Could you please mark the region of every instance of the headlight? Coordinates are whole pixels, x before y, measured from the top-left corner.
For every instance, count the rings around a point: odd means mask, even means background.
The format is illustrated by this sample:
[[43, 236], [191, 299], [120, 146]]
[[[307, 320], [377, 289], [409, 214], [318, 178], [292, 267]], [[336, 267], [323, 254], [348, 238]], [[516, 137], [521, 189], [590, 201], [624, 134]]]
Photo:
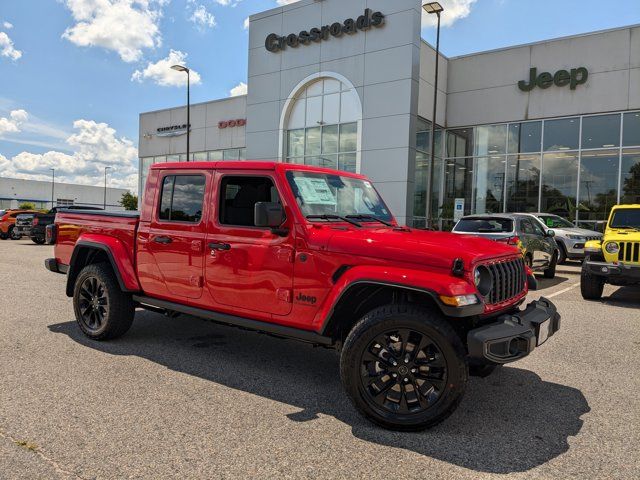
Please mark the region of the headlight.
[[611, 242], [606, 244], [605, 249], [607, 253], [614, 254], [618, 253], [620, 249], [619, 244], [616, 242]]
[[480, 294], [485, 297], [491, 292], [492, 286], [492, 276], [488, 269], [483, 266], [478, 266], [474, 271], [474, 282], [477, 289]]
[[568, 235], [568, 238], [572, 240], [585, 241], [586, 241], [586, 237], [577, 235]]

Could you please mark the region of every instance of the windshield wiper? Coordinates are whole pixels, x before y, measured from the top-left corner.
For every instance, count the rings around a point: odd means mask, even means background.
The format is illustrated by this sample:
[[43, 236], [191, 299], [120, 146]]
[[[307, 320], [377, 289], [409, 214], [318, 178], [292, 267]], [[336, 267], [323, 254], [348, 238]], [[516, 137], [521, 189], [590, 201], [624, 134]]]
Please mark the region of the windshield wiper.
[[351, 224], [359, 228], [362, 228], [362, 225], [356, 221], [352, 219], [342, 216], [331, 214], [325, 214], [321, 215], [310, 215], [306, 216], [307, 219], [312, 220], [340, 220]]
[[363, 214], [360, 214], [356, 215], [348, 215], [344, 218], [359, 220], [369, 220], [376, 221], [386, 226], [390, 227], [394, 227], [396, 226], [391, 223], [383, 220], [374, 216], [370, 215]]

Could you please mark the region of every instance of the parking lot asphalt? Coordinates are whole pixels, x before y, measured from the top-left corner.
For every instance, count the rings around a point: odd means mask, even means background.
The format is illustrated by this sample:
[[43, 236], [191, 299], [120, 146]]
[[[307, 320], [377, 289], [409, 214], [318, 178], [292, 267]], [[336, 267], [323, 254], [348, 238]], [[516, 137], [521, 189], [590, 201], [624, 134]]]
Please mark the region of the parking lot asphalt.
[[579, 289], [579, 264], [560, 267], [555, 281], [540, 279], [540, 289], [529, 296], [553, 298], [562, 315], [562, 330], [530, 356], [483, 379], [472, 378], [460, 408], [445, 423], [422, 433], [392, 433], [371, 425], [354, 411], [340, 385], [336, 352], [214, 324], [189, 317], [173, 319], [140, 310], [130, 332], [119, 340], [101, 343], [85, 339], [76, 327], [71, 302], [64, 294], [65, 277], [45, 271], [42, 260], [52, 255], [52, 248], [25, 241], [0, 241], [0, 479], [117, 478], [410, 478], [448, 479], [511, 478], [551, 478], [628, 479], [640, 477], [640, 289], [607, 287], [603, 302], [583, 302]]

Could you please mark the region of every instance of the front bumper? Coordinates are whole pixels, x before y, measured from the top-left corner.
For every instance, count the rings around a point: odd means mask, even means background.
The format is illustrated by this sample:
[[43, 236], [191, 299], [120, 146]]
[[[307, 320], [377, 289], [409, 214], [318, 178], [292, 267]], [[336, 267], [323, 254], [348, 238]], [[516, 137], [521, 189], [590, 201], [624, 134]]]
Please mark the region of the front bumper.
[[543, 343], [560, 329], [561, 317], [553, 303], [545, 298], [531, 302], [525, 309], [516, 313], [501, 315], [495, 322], [470, 331], [467, 335], [467, 340], [470, 362], [474, 364], [504, 364], [518, 360], [526, 356]]
[[606, 262], [590, 261], [585, 261], [582, 267], [589, 273], [596, 276], [603, 277], [613, 280], [623, 280], [636, 282], [640, 282], [640, 265], [630, 265], [622, 263], [615, 264]]
[[31, 231], [31, 227], [25, 226], [15, 226], [15, 229], [17, 233], [23, 236], [30, 236]]

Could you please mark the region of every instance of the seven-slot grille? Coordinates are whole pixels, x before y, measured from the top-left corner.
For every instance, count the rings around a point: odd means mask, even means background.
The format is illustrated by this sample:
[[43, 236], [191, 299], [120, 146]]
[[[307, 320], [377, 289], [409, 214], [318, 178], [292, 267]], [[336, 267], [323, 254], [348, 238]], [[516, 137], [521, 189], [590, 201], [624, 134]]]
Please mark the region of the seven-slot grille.
[[525, 287], [526, 279], [526, 271], [523, 258], [501, 262], [485, 265], [488, 269], [492, 276], [492, 288], [490, 293], [487, 298], [488, 304], [496, 304], [504, 302], [516, 297], [522, 293]]
[[33, 216], [18, 216], [16, 219], [16, 225], [21, 226], [32, 226]]
[[620, 249], [618, 255], [618, 259], [620, 262], [631, 263], [640, 263], [640, 242], [619, 242]]
[[589, 236], [585, 237], [586, 241], [597, 241], [602, 239], [602, 236]]

